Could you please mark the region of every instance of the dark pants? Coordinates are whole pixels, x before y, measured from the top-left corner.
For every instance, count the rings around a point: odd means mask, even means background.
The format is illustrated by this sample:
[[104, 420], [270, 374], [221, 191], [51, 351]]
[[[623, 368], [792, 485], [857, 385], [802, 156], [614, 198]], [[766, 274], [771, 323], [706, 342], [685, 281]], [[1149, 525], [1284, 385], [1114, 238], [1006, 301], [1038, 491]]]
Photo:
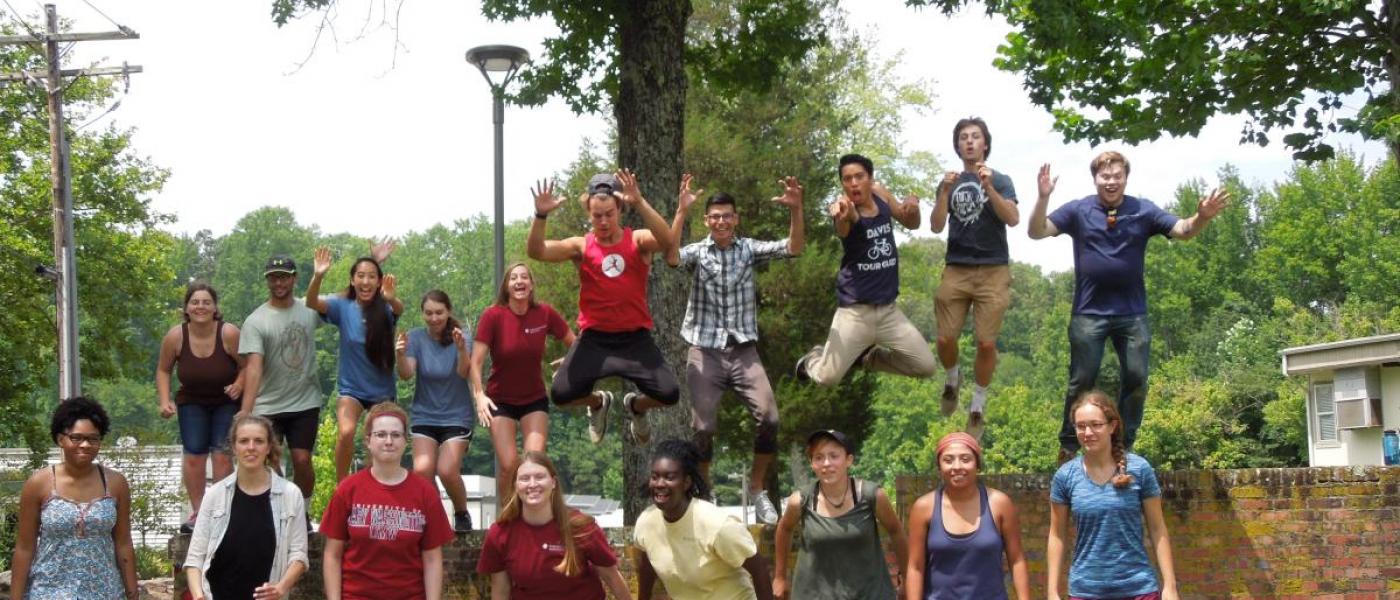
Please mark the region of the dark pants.
[[1079, 396], [1095, 388], [1106, 339], [1112, 342], [1120, 364], [1120, 389], [1116, 404], [1123, 420], [1126, 448], [1131, 450], [1138, 429], [1142, 421], [1147, 388], [1151, 334], [1147, 315], [1116, 316], [1072, 315], [1068, 331], [1070, 350], [1069, 382], [1064, 404], [1062, 427], [1059, 435], [1061, 447], [1077, 451], [1080, 445], [1075, 434], [1070, 409]]
[[667, 405], [675, 405], [680, 399], [680, 390], [675, 374], [666, 363], [649, 330], [643, 329], [620, 333], [600, 332], [589, 329], [581, 333], [553, 377], [550, 394], [554, 404], [566, 404], [591, 394], [597, 380], [612, 376], [618, 376], [634, 384], [642, 394]]

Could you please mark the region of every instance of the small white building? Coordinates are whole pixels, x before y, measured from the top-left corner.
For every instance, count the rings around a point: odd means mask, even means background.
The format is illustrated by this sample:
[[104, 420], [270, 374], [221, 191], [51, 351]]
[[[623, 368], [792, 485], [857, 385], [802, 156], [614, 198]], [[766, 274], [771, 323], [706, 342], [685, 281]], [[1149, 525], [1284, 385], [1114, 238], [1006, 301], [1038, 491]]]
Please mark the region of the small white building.
[[1400, 333], [1396, 333], [1285, 349], [1281, 353], [1284, 376], [1307, 376], [1307, 418], [1310, 466], [1384, 465], [1383, 438], [1385, 429], [1400, 429]]

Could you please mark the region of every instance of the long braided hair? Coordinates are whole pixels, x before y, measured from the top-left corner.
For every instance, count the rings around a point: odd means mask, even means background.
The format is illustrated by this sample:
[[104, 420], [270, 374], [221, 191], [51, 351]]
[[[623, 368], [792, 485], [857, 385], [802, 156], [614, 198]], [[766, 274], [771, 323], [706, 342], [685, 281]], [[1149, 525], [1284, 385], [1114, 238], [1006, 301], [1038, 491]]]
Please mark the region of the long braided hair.
[[1133, 482], [1133, 476], [1126, 471], [1126, 454], [1122, 418], [1113, 401], [1103, 391], [1095, 389], [1085, 393], [1073, 404], [1070, 413], [1072, 420], [1074, 414], [1082, 407], [1089, 405], [1099, 408], [1103, 413], [1108, 424], [1112, 425], [1111, 444], [1112, 457], [1117, 465], [1117, 471], [1111, 481], [1116, 488], [1126, 488]]

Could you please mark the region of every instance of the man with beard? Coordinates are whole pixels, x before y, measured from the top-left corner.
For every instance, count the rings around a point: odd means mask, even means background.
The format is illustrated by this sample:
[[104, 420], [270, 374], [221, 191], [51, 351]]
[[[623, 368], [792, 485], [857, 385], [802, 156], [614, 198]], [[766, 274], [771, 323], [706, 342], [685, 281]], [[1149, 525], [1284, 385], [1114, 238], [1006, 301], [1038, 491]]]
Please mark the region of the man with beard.
[[957, 408], [961, 378], [959, 366], [959, 340], [969, 309], [973, 312], [976, 352], [974, 364], [974, 386], [965, 431], [980, 440], [984, 427], [983, 413], [987, 402], [987, 391], [997, 364], [997, 339], [1004, 315], [1010, 303], [1010, 273], [1006, 229], [1015, 226], [1020, 218], [1012, 179], [986, 165], [991, 148], [991, 135], [983, 119], [973, 117], [960, 120], [953, 130], [954, 147], [963, 163], [963, 171], [947, 171], [939, 188], [930, 227], [934, 233], [941, 233], [951, 218], [944, 269], [935, 298], [937, 329], [936, 348], [946, 375], [940, 408], [944, 416], [950, 416]]

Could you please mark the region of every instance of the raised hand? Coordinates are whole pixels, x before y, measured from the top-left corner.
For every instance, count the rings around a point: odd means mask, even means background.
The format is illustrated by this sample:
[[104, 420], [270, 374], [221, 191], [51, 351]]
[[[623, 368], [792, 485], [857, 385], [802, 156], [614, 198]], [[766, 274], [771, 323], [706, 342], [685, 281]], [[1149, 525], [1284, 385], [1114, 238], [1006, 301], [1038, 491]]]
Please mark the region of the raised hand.
[[977, 175], [980, 181], [983, 186], [991, 186], [993, 178], [993, 170], [984, 163], [977, 163]]
[[390, 302], [396, 300], [397, 284], [397, 280], [395, 275], [386, 273], [381, 282], [381, 293], [385, 301]]
[[391, 237], [385, 237], [377, 242], [372, 241], [370, 248], [370, 256], [378, 263], [382, 265], [390, 256], [397, 247], [397, 240]]
[[536, 213], [542, 215], [547, 214], [558, 208], [564, 202], [563, 198], [555, 194], [555, 186], [553, 181], [549, 180], [540, 180], [536, 185], [531, 188], [531, 193], [534, 198]]
[[843, 195], [834, 202], [828, 205], [828, 214], [836, 221], [841, 221], [856, 222], [856, 215], [853, 203], [849, 198]]
[[621, 192], [617, 191], [613, 192], [623, 203], [630, 206], [636, 204], [643, 198], [639, 187], [638, 178], [628, 169], [621, 169], [614, 174], [622, 188]]
[[459, 353], [466, 352], [467, 339], [465, 334], [460, 327], [455, 327], [452, 331], [452, 335], [453, 341]]
[[1205, 219], [1211, 219], [1218, 215], [1228, 203], [1230, 196], [1229, 192], [1216, 187], [1208, 196], [1200, 201], [1198, 207], [1198, 214]]
[[328, 247], [322, 246], [315, 249], [313, 264], [314, 274], [317, 276], [324, 276], [329, 270], [332, 264], [331, 253]]
[[778, 184], [783, 187], [783, 194], [772, 198], [773, 202], [783, 205], [791, 209], [801, 208], [803, 200], [803, 188], [798, 179], [793, 176], [788, 176], [778, 180]]
[[678, 201], [679, 211], [687, 211], [704, 191], [703, 189], [692, 192], [690, 188], [693, 177], [690, 173], [683, 174], [679, 190]]
[[402, 356], [406, 354], [408, 346], [408, 336], [406, 332], [401, 331], [396, 335], [395, 348], [396, 353]]
[[941, 183], [941, 188], [951, 190], [951, 186], [955, 185], [960, 176], [960, 173], [956, 171], [946, 171]]
[[1039, 169], [1038, 178], [1037, 177], [1039, 195], [1046, 198], [1054, 192], [1058, 178], [1057, 176], [1051, 177], [1050, 165], [1046, 163]]

